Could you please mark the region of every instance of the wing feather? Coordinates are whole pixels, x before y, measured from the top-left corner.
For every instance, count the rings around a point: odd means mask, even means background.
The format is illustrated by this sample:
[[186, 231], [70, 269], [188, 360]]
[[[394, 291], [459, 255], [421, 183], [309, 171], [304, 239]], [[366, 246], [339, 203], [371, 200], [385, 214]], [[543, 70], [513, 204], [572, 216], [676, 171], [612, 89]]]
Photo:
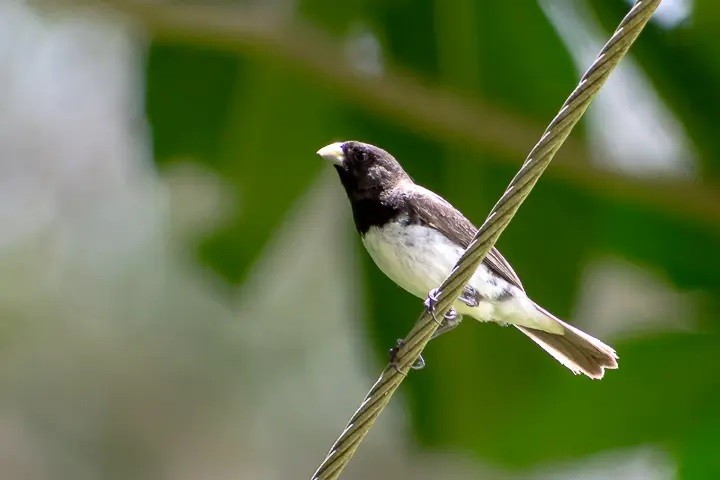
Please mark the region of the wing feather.
[[[413, 184], [413, 188], [405, 190], [408, 200], [407, 204], [411, 221], [422, 222], [435, 228], [448, 238], [465, 249], [470, 244], [478, 229], [459, 211], [443, 198], [419, 185]], [[523, 290], [521, 281], [511, 266], [498, 250], [494, 246], [483, 261], [490, 270], [511, 284]]]

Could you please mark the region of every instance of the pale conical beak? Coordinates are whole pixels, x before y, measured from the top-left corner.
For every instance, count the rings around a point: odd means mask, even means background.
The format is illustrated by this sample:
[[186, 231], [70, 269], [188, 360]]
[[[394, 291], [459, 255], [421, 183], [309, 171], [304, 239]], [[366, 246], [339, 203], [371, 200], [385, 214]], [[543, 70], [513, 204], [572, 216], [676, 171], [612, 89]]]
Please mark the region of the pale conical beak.
[[328, 145], [318, 150], [316, 153], [324, 159], [329, 161], [338, 166], [342, 166], [344, 161], [344, 154], [342, 148], [343, 142], [337, 142]]

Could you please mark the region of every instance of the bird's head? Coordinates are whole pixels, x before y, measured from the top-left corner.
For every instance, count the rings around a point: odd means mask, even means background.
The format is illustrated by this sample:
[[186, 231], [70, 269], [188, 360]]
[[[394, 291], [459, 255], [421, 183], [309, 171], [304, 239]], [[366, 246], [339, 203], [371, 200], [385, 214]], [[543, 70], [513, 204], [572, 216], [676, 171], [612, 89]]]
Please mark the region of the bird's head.
[[369, 144], [355, 141], [347, 141], [333, 143], [318, 150], [317, 154], [331, 162], [337, 171], [344, 187], [349, 196], [355, 196], [376, 195], [395, 186], [401, 180], [410, 178], [393, 156], [384, 150]]

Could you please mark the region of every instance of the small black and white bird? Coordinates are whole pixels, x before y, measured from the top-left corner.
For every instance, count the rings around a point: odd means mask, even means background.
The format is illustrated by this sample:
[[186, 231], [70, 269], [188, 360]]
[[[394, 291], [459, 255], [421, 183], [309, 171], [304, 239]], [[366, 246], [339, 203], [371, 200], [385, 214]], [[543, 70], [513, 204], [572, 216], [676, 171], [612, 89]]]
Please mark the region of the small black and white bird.
[[[414, 182], [392, 155], [378, 147], [355, 141], [331, 143], [316, 153], [333, 164], [350, 201], [356, 227], [368, 252], [378, 267], [392, 280], [405, 290], [420, 298], [428, 298], [425, 303], [432, 305], [432, 290], [443, 282], [476, 233], [476, 227], [446, 200]], [[493, 248], [474, 275], [437, 332], [436, 336], [457, 326], [461, 315], [468, 315], [483, 322], [492, 321], [503, 325], [512, 324], [575, 374], [582, 373], [594, 379], [603, 378], [604, 370], [617, 368], [617, 353], [606, 344], [557, 318], [535, 303], [528, 297], [518, 276], [497, 249]]]

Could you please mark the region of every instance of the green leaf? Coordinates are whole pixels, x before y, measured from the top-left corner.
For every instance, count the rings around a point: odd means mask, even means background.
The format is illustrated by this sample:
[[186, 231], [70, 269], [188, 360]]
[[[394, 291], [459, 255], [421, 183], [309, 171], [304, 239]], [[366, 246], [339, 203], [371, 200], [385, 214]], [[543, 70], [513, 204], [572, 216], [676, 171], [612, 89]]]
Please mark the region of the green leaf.
[[707, 416], [695, 424], [691, 430], [677, 441], [673, 442], [675, 454], [678, 462], [678, 479], [685, 480], [702, 480], [712, 478], [718, 478], [720, 474], [720, 458], [717, 454], [718, 437], [720, 439], [720, 418], [716, 408], [720, 399], [717, 391], [707, 399], [704, 411], [707, 412]]
[[170, 155], [186, 160], [190, 158], [216, 171], [238, 195], [237, 214], [230, 223], [203, 241], [200, 247], [201, 257], [228, 281], [240, 283], [265, 244], [296, 200], [307, 188], [323, 166], [313, 153], [321, 146], [329, 142], [328, 127], [333, 121], [334, 102], [315, 86], [278, 65], [179, 48], [160, 48], [150, 56], [148, 102], [153, 124], [157, 155], [161, 164]]
[[207, 163], [217, 161], [223, 129], [228, 121], [230, 101], [238, 70], [238, 62], [235, 56], [210, 50], [203, 50], [176, 46], [154, 45], [150, 48], [147, 70], [146, 102], [149, 119], [152, 125], [153, 143], [156, 160], [162, 164], [180, 157], [192, 157]]

